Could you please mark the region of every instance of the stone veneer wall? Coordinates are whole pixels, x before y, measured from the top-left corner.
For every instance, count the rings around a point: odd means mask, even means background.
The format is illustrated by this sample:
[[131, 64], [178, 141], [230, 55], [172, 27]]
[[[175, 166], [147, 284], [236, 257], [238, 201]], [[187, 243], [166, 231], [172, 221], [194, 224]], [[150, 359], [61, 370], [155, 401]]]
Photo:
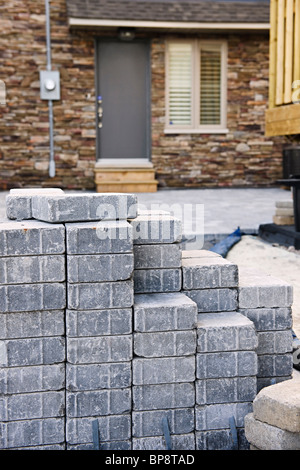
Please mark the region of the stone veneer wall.
[[[49, 145], [48, 140], [48, 102], [40, 100], [39, 71], [46, 68], [46, 50], [44, 0], [22, 2], [10, 0], [1, 7], [0, 56], [0, 78], [6, 84], [6, 105], [0, 105], [0, 189], [27, 186], [53, 186], [71, 189], [94, 189], [93, 170], [96, 158], [96, 126], [94, 60], [94, 38], [99, 34], [95, 31], [83, 31], [71, 32], [68, 27], [65, 0], [51, 0], [51, 28], [52, 66], [61, 72], [61, 100], [54, 103], [54, 120], [56, 176], [53, 180], [48, 178]], [[264, 113], [267, 105], [268, 91], [268, 36], [263, 34], [257, 35], [228, 35], [228, 82], [228, 135], [164, 135], [165, 94], [164, 89], [164, 41], [166, 36], [162, 34], [152, 40], [152, 158], [160, 186], [181, 187], [243, 186], [268, 185], [281, 176], [281, 145], [284, 138], [264, 138]]]

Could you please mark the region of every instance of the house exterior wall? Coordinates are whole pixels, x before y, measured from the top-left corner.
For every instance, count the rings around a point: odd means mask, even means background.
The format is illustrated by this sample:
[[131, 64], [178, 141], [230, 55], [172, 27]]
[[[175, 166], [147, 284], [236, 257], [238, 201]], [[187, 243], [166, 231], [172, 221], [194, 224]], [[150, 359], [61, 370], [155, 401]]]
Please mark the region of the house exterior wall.
[[[99, 33], [95, 31], [69, 31], [65, 0], [51, 0], [51, 31], [52, 69], [60, 71], [61, 97], [53, 106], [56, 178], [49, 178], [48, 171], [49, 149], [49, 130], [48, 103], [40, 99], [39, 70], [46, 70], [46, 37], [44, 0], [29, 0], [23, 1], [10, 0], [0, 3], [0, 79], [5, 83], [6, 99], [5, 104], [0, 104], [0, 189], [27, 186], [56, 186], [68, 189], [94, 189], [94, 166], [96, 159], [96, 108], [94, 40]], [[165, 40], [168, 36], [162, 34], [152, 39], [151, 51], [152, 137], [152, 159], [160, 187], [262, 186], [271, 184], [281, 175], [282, 145], [284, 138], [278, 137], [272, 139], [264, 137], [264, 119], [268, 96], [268, 35], [228, 35], [228, 133], [224, 135], [185, 134], [165, 135], [164, 130], [165, 102]]]

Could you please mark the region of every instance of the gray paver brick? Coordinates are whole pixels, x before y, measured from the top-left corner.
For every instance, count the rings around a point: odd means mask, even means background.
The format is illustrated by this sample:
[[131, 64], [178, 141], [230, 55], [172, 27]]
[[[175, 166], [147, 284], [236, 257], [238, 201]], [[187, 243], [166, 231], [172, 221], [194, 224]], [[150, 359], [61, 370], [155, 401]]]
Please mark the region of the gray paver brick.
[[170, 384], [146, 385], [134, 386], [132, 390], [133, 392], [133, 410], [156, 410], [180, 408], [189, 408], [195, 406], [195, 388], [193, 383], [168, 383]]
[[36, 392], [42, 391], [59, 390], [64, 389], [65, 385], [65, 365], [63, 363], [59, 364], [20, 367], [0, 368], [0, 395], [9, 394], [14, 394]]
[[177, 268], [173, 269], [156, 269], [134, 270], [134, 287], [135, 293], [144, 293], [167, 292], [177, 292], [181, 290], [181, 269]]
[[66, 412], [67, 416], [72, 418], [77, 417], [81, 417], [102, 416], [123, 414], [131, 411], [131, 388], [127, 388], [123, 389], [98, 390], [79, 392], [67, 392], [66, 401]]
[[108, 221], [73, 223], [66, 223], [66, 238], [67, 254], [89, 254], [122, 253], [133, 252], [133, 242], [132, 227], [126, 220]]
[[282, 331], [276, 331], [258, 332], [258, 343], [257, 354], [261, 355], [262, 354], [282, 354], [293, 351], [293, 339], [292, 330], [284, 330]]
[[65, 437], [64, 426], [65, 428], [64, 418], [60, 417], [61, 418], [56, 418], [40, 419], [17, 421], [5, 423], [0, 423], [0, 448], [6, 449], [36, 446], [63, 442]]
[[106, 336], [83, 338], [67, 338], [67, 354], [68, 362], [75, 364], [108, 363], [111, 362], [126, 362], [132, 360], [132, 335], [123, 335], [117, 336]]
[[43, 392], [22, 394], [18, 394], [7, 396], [2, 396], [0, 399], [0, 420], [5, 422], [6, 421], [27, 420], [45, 418], [50, 418], [63, 416], [65, 413], [65, 395], [64, 391], [59, 392], [53, 391], [48, 392]]
[[131, 362], [120, 362], [118, 363], [92, 364], [76, 365], [66, 363], [66, 386], [67, 390], [72, 391], [93, 390], [130, 387], [132, 381]]
[[133, 272], [133, 254], [125, 253], [127, 254], [111, 254], [89, 255], [67, 255], [67, 278], [69, 283], [88, 282], [101, 282], [126, 280], [130, 278]]
[[181, 245], [174, 243], [172, 244], [146, 245], [134, 245], [134, 264], [135, 269], [147, 269], [170, 268], [177, 268], [181, 267]]
[[[158, 437], [133, 438], [132, 443], [132, 450], [166, 450], [166, 445], [164, 436], [156, 436]], [[195, 437], [193, 433], [188, 434], [180, 435], [171, 435], [171, 445], [173, 451], [178, 450], [195, 450]], [[188, 461], [188, 457], [183, 457]], [[192, 458], [192, 456], [189, 457]]]
[[183, 289], [209, 289], [214, 288], [237, 287], [238, 283], [238, 266], [220, 257], [212, 257], [210, 258], [204, 258], [200, 259], [194, 258], [183, 258], [182, 263], [183, 285]]
[[34, 220], [22, 221], [24, 222], [14, 221], [6, 221], [0, 222], [0, 256], [14, 256], [37, 255], [60, 254], [65, 253], [65, 227], [61, 224], [53, 225]]
[[[101, 442], [125, 440], [131, 438], [131, 414], [125, 414], [123, 415], [116, 415], [97, 417], [98, 424], [101, 435]], [[93, 441], [92, 422], [97, 418], [93, 417], [83, 417], [81, 418], [68, 418], [66, 422], [66, 440], [68, 444], [77, 444], [92, 443]]]
[[62, 255], [48, 255], [46, 256], [27, 256], [5, 257], [0, 257], [0, 284], [4, 285], [5, 284], [29, 283], [50, 282], [60, 282], [65, 281], [65, 257]]
[[182, 224], [180, 220], [172, 216], [151, 214], [153, 215], [141, 215], [130, 221], [133, 228], [133, 238], [134, 244], [143, 244], [172, 243], [180, 242], [182, 238]]
[[213, 289], [208, 289], [186, 290], [182, 291], [189, 297], [197, 304], [199, 313], [213, 312], [224, 311], [233, 311], [237, 310], [238, 306], [238, 298], [237, 289], [233, 288], [217, 288]]
[[196, 359], [197, 364], [196, 371], [197, 378], [202, 379], [243, 376], [253, 376], [257, 374], [258, 368], [258, 361], [256, 352], [252, 351], [233, 351], [225, 352], [221, 351], [221, 352], [197, 354]]
[[293, 302], [293, 290], [292, 286], [285, 282], [272, 277], [263, 273], [264, 274], [248, 269], [241, 269], [239, 277], [239, 309], [262, 308], [290, 307]]
[[187, 356], [185, 357], [173, 357], [142, 359], [134, 357], [132, 363], [133, 385], [152, 384], [192, 382], [195, 380], [195, 356]]
[[191, 299], [184, 294], [179, 292], [173, 293], [162, 293], [140, 294], [136, 294], [134, 298], [134, 325], [135, 331], [142, 332], [176, 330], [183, 330], [195, 328], [197, 321], [197, 306]]
[[96, 194], [66, 194], [62, 196], [42, 196], [40, 195], [32, 197], [32, 214], [35, 219], [45, 221], [50, 223], [80, 221], [104, 220], [112, 220], [134, 218], [137, 214], [137, 197], [132, 194], [103, 193], [103, 194], [98, 193]]
[[258, 362], [258, 377], [271, 377], [290, 376], [293, 370], [292, 355], [290, 352], [285, 354], [260, 354], [257, 356]]
[[251, 376], [249, 377], [245, 377], [223, 378], [199, 380], [196, 381], [196, 404], [203, 405], [240, 402], [252, 402], [257, 394], [257, 382], [256, 377]]
[[239, 312], [243, 314], [253, 322], [257, 331], [282, 330], [288, 329], [292, 327], [292, 308], [254, 308], [252, 309], [240, 309]]
[[65, 308], [66, 304], [66, 287], [64, 283], [44, 283], [42, 284], [38, 283], [36, 284], [20, 284], [0, 285], [0, 312], [2, 313], [28, 311], [57, 310]]
[[256, 331], [253, 324], [249, 319], [237, 312], [219, 312], [215, 313], [200, 314], [197, 326], [197, 352], [204, 352], [229, 351], [240, 350], [252, 350], [256, 349], [258, 343]]
[[237, 427], [244, 427], [244, 419], [247, 414], [252, 412], [252, 402], [243, 402], [241, 403], [229, 403], [221, 404], [203, 405], [205, 406], [198, 405], [195, 407], [196, 425], [196, 430], [200, 431], [204, 430], [223, 429], [228, 429], [230, 426], [229, 419], [234, 416]]
[[167, 417], [171, 434], [187, 434], [193, 432], [195, 428], [194, 421], [194, 408], [185, 408], [181, 409], [163, 410], [139, 411], [132, 411], [132, 437], [160, 436], [163, 435], [162, 422], [163, 417]]
[[65, 324], [64, 326], [65, 319], [64, 310], [52, 310], [48, 311], [45, 310], [41, 311], [37, 311], [9, 313], [4, 313], [0, 314], [0, 339], [28, 338], [32, 337], [51, 336], [59, 336], [64, 335], [65, 329]]
[[184, 331], [173, 331], [149, 333], [134, 333], [134, 354], [141, 357], [153, 357], [176, 356], [187, 356], [195, 353], [196, 349], [196, 332], [191, 330]]
[[132, 332], [132, 309], [111, 309], [82, 311], [74, 310], [66, 310], [66, 320], [67, 336], [69, 337], [113, 335], [128, 334]]
[[68, 284], [68, 309], [90, 309], [123, 308], [131, 307], [133, 304], [133, 280], [127, 280], [125, 281], [121, 281], [97, 283], [87, 284], [89, 283], [80, 283]]
[[0, 341], [0, 366], [3, 367], [28, 366], [59, 363], [65, 361], [65, 342], [63, 337], [51, 337], [47, 338], [36, 338], [24, 339], [4, 340]]
[[15, 219], [19, 220], [30, 219], [32, 218], [32, 207], [31, 200], [33, 195], [43, 194], [56, 195], [63, 195], [64, 193], [63, 189], [55, 188], [15, 188], [10, 190], [9, 194], [6, 197], [6, 214], [9, 219]]

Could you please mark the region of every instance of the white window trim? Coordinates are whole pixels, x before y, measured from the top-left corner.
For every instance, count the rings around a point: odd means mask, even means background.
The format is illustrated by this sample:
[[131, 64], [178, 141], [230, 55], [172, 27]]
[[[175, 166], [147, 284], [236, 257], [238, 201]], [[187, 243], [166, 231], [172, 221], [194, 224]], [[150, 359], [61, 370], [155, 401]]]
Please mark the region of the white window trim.
[[[164, 133], [167, 134], [225, 134], [229, 132], [227, 128], [227, 55], [228, 57], [227, 41], [221, 40], [210, 40], [186, 39], [182, 40], [178, 39], [167, 40], [165, 46], [165, 102], [166, 109], [165, 116], [165, 126]], [[185, 42], [193, 45], [193, 89], [192, 94], [194, 103], [197, 104], [193, 108], [193, 123], [191, 126], [177, 125], [169, 125], [169, 91], [168, 87], [169, 81], [168, 72], [169, 66], [168, 59], [168, 45], [175, 42], [181, 43]], [[199, 45], [203, 44], [220, 47], [221, 51], [221, 123], [217, 125], [203, 125], [196, 126], [195, 123], [199, 122], [200, 104], [200, 82]]]

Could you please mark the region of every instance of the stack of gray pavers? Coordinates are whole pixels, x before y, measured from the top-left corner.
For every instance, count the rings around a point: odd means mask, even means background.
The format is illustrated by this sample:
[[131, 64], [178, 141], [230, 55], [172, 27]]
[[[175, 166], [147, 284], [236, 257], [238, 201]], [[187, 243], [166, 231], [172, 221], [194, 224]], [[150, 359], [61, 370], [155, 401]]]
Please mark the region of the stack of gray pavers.
[[206, 251], [184, 252], [182, 261], [183, 283], [183, 292], [197, 303], [198, 311], [196, 372], [196, 450], [217, 450], [234, 448], [236, 444], [233, 439], [233, 433], [237, 433], [238, 447], [242, 449], [248, 447], [243, 435], [244, 418], [251, 410], [252, 402], [256, 394], [257, 357], [256, 353], [257, 339], [255, 329], [252, 322], [236, 311], [238, 306], [238, 270], [236, 265], [224, 259], [215, 253]]
[[157, 212], [144, 213], [133, 219], [135, 267], [134, 275], [135, 285], [134, 322], [134, 356], [132, 364], [133, 376], [133, 449], [166, 449], [167, 435], [171, 433], [171, 444], [173, 449], [195, 449], [194, 426], [196, 329], [197, 311], [196, 304], [181, 292], [181, 249], [180, 244], [182, 233], [181, 222], [172, 216]]
[[239, 277], [239, 311], [254, 323], [257, 332], [258, 340], [257, 354], [258, 358], [258, 364], [257, 379], [258, 391], [265, 387], [291, 378], [293, 370], [293, 363], [291, 354], [293, 347], [292, 324], [292, 312], [291, 308], [293, 300], [293, 296], [292, 287], [287, 283], [266, 274], [258, 273], [250, 269], [240, 268]]
[[0, 448], [8, 448], [63, 449], [65, 440], [64, 426], [65, 414], [65, 330], [64, 326], [65, 292], [65, 231], [62, 224], [53, 225], [33, 220], [25, 220], [31, 218], [31, 197], [19, 197], [15, 198], [18, 204], [11, 204], [8, 200], [8, 213], [14, 221], [2, 222], [0, 233], [0, 352]]
[[162, 449], [187, 450], [247, 448], [248, 444], [244, 437], [244, 419], [252, 410], [252, 403], [259, 389], [271, 382], [291, 378], [292, 359], [289, 340], [291, 336], [291, 288], [284, 283], [260, 276], [256, 279], [238, 271], [237, 266], [208, 251], [181, 251], [182, 225], [177, 218], [162, 212], [138, 212], [136, 196], [128, 194], [65, 194], [58, 190], [20, 190], [11, 193], [7, 200], [7, 220], [0, 223], [0, 322], [0, 386], [1, 448], [86, 449], [98, 448], [116, 450]]

